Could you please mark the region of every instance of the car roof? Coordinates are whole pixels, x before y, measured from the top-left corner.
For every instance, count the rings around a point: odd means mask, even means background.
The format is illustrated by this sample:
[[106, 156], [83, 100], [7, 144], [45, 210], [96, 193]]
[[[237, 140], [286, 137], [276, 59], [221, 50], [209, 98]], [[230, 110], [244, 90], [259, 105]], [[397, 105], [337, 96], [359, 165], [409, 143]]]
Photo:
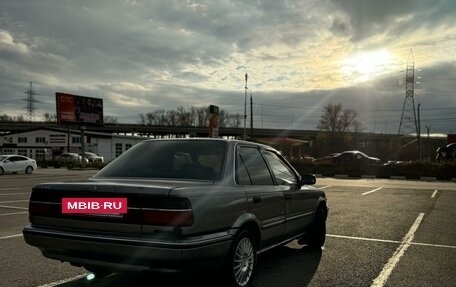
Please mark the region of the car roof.
[[149, 139], [144, 141], [144, 142], [165, 141], [214, 141], [225, 142], [231, 144], [240, 144], [253, 145], [264, 148], [265, 149], [269, 149], [277, 151], [274, 147], [260, 143], [254, 142], [235, 139], [212, 138], [173, 138], [171, 139]]

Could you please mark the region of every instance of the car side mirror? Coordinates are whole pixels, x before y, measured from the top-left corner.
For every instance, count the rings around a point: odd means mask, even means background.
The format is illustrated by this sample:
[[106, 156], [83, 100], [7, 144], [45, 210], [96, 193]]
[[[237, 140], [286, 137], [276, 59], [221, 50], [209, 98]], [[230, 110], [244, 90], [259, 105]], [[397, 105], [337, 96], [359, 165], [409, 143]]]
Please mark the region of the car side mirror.
[[316, 182], [316, 177], [314, 175], [310, 174], [306, 174], [301, 176], [300, 185], [314, 185]]

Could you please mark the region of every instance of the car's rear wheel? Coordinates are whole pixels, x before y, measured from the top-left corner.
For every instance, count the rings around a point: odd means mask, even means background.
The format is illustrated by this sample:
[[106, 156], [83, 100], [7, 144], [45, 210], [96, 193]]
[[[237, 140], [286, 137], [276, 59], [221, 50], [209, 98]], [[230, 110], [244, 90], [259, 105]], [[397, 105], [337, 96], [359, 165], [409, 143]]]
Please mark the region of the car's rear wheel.
[[225, 264], [224, 271], [230, 285], [228, 286], [245, 287], [252, 285], [257, 262], [257, 247], [252, 235], [248, 230], [243, 230], [238, 234], [233, 242], [229, 255]]
[[31, 174], [33, 171], [33, 167], [29, 166], [28, 166], [25, 171], [26, 174]]
[[0, 174], [1, 176], [4, 172], [3, 168], [1, 166], [0, 168]]
[[325, 242], [326, 234], [326, 214], [325, 210], [321, 207], [319, 207], [316, 212], [313, 226], [308, 234], [307, 234], [305, 242], [310, 248], [315, 249], [321, 249]]

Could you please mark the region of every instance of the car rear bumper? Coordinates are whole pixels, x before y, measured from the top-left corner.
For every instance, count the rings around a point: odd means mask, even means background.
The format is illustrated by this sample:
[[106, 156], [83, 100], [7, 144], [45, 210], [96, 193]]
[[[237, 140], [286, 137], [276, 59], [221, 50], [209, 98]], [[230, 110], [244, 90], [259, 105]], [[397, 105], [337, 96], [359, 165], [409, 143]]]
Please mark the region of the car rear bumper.
[[71, 263], [77, 266], [94, 266], [107, 268], [115, 271], [138, 270], [186, 271], [218, 268], [223, 264], [225, 257], [231, 247], [232, 237], [229, 233], [221, 233], [213, 235], [183, 240], [166, 241], [153, 236], [143, 237], [118, 237], [110, 235], [96, 235], [56, 229], [29, 227], [23, 229], [24, 239], [28, 244], [39, 248], [45, 257]]

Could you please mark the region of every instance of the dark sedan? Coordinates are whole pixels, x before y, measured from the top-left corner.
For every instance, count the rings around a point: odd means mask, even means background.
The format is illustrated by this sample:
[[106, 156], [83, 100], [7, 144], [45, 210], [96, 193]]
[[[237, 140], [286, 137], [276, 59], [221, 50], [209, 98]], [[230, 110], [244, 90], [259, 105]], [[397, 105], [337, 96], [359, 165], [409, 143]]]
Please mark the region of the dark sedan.
[[379, 165], [382, 163], [380, 159], [373, 157], [371, 157], [359, 151], [345, 151], [333, 157], [332, 159], [335, 163], [346, 164], [371, 165]]
[[264, 145], [241, 141], [217, 139], [174, 139], [170, 140], [149, 140], [138, 144], [123, 154], [86, 182], [56, 183], [44, 183], [33, 188], [29, 205], [30, 223], [23, 231], [25, 241], [30, 245], [38, 247], [45, 257], [68, 262], [76, 266], [82, 266], [94, 273], [104, 274], [115, 271], [140, 270], [170, 270], [177, 271], [211, 269], [220, 270], [231, 286], [251, 286], [257, 262], [257, 254], [297, 239], [300, 244], [319, 249], [325, 242], [327, 207], [325, 193], [309, 185], [315, 184], [315, 177], [311, 175], [300, 176], [296, 171], [275, 149]]

